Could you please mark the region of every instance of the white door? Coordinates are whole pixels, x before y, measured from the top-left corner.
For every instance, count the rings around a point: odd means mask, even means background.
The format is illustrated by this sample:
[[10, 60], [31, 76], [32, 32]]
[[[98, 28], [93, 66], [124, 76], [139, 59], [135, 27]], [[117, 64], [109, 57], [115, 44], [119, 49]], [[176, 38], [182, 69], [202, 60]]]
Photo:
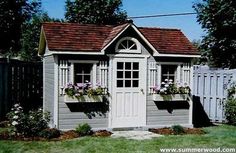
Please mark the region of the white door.
[[112, 114], [111, 125], [113, 127], [131, 127], [146, 126], [146, 59], [142, 58], [115, 58], [113, 61], [113, 68], [112, 87], [113, 85], [111, 113]]

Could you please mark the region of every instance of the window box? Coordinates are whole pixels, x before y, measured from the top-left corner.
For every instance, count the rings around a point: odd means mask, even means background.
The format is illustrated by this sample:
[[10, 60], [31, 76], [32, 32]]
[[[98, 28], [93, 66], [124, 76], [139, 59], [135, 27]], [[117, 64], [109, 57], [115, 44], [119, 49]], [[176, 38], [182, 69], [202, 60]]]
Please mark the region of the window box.
[[91, 96], [85, 95], [81, 96], [78, 98], [74, 97], [70, 97], [67, 95], [65, 95], [64, 98], [64, 102], [66, 103], [70, 103], [85, 102], [103, 102], [103, 95], [95, 95]]
[[153, 100], [156, 101], [187, 101], [188, 95], [189, 94], [165, 94], [167, 95], [163, 94], [153, 94]]

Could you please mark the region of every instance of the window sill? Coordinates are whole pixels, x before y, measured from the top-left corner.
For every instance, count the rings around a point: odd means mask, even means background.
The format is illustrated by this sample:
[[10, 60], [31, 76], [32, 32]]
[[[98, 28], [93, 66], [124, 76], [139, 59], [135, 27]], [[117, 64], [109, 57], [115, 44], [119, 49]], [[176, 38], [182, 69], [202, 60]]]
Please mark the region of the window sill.
[[153, 101], [187, 101], [188, 95], [189, 94], [169, 94], [165, 95], [157, 94], [153, 94]]
[[70, 97], [67, 95], [65, 95], [64, 98], [64, 102], [67, 103], [73, 103], [84, 102], [86, 103], [89, 102], [87, 103], [94, 102], [92, 103], [97, 102], [103, 102], [103, 95], [94, 95], [92, 96], [84, 95], [79, 98], [74, 97]]

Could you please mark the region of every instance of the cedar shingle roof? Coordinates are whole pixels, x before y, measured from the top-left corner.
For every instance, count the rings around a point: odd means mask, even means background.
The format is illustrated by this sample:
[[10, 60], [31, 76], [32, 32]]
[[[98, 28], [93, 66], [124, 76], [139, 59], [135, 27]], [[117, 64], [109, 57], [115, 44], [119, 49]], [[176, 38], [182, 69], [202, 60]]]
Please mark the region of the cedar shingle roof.
[[[72, 51], [77, 52], [75, 51], [86, 52], [99, 52], [110, 42], [123, 30], [130, 24], [128, 23], [119, 26], [97, 25], [87, 24], [69, 23], [43, 23], [43, 29], [45, 37], [49, 50], [54, 51]], [[198, 54], [196, 49], [192, 45], [189, 41], [180, 30], [174, 29], [149, 28], [140, 27], [139, 30], [150, 43], [159, 53], [172, 54], [185, 54], [194, 55]]]
[[179, 29], [171, 29], [151, 28], [144, 28], [142, 27], [137, 29], [141, 30], [140, 31], [145, 37], [153, 46], [159, 53], [168, 54], [185, 54], [194, 55], [199, 54], [197, 51], [197, 50], [192, 44]]

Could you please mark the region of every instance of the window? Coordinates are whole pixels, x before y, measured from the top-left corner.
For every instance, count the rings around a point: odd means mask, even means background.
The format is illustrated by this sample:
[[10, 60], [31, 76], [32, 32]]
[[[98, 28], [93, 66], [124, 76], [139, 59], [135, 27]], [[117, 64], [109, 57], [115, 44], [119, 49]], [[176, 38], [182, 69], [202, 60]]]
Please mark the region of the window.
[[116, 46], [116, 52], [131, 53], [141, 53], [141, 49], [140, 44], [137, 39], [129, 37], [125, 37], [125, 38], [120, 39], [120, 42], [119, 40]]
[[86, 63], [75, 63], [74, 66], [74, 83], [86, 83], [88, 80], [88, 82], [92, 82], [92, 70], [93, 64], [88, 63], [84, 64]]
[[118, 88], [122, 88], [127, 87], [125, 88], [135, 87], [133, 88], [139, 87], [139, 63], [137, 62], [117, 62], [117, 81], [116, 83]]
[[162, 65], [161, 68], [162, 76], [161, 77], [161, 81], [164, 82], [166, 78], [167, 79], [169, 79], [167, 80], [172, 79], [175, 83], [176, 79], [176, 75], [177, 65]]

